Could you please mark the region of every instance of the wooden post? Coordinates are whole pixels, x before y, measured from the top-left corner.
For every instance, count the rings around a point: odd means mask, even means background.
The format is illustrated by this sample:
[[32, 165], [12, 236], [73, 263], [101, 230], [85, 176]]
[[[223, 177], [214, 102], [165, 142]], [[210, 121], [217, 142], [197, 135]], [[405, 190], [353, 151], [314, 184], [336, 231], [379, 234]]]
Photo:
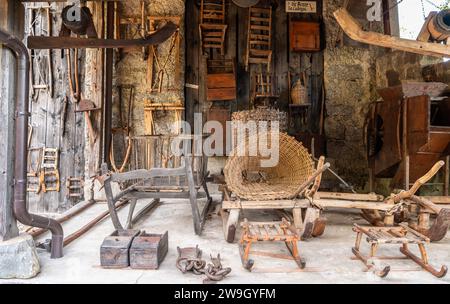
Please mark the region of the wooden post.
[[199, 75], [198, 70], [199, 62], [199, 54], [201, 50], [198, 32], [199, 24], [199, 11], [196, 6], [195, 1], [186, 1], [186, 16], [190, 17], [185, 19], [185, 38], [190, 47], [186, 47], [185, 81], [188, 86], [185, 87], [185, 102], [186, 108], [185, 115], [185, 119], [192, 127], [194, 124], [194, 115], [199, 97], [199, 89], [194, 86], [199, 85]]
[[405, 173], [405, 189], [407, 192], [410, 188], [410, 159], [408, 151], [408, 129], [407, 131], [408, 125], [408, 99], [404, 99], [403, 102], [403, 151], [404, 159], [403, 159], [405, 166], [404, 165]]
[[446, 159], [445, 173], [444, 190], [444, 196], [449, 196], [450, 180], [450, 156], [447, 156]]
[[[2, 97], [0, 100], [1, 104], [0, 119], [5, 122], [2, 128], [0, 128], [0, 136], [3, 140], [0, 149], [0, 241], [6, 241], [19, 235], [18, 230], [15, 218], [14, 218], [12, 209], [13, 197], [13, 190], [11, 186], [13, 184], [14, 132], [14, 114], [15, 94], [14, 90], [15, 86], [15, 59], [11, 51], [4, 48], [0, 45], [0, 69], [2, 69], [0, 75], [0, 89]], [[0, 1], [0, 27], [17, 34], [21, 32], [18, 27], [23, 15], [22, 5], [16, 1]]]
[[[105, 66], [105, 90], [104, 113], [104, 152], [102, 161], [105, 162], [110, 163], [109, 154], [110, 156], [112, 137], [112, 132], [113, 100], [113, 55], [114, 57], [113, 49], [106, 49]], [[114, 2], [107, 2], [107, 28], [106, 33], [108, 39], [114, 39], [114, 27], [115, 23], [114, 14], [115, 13], [114, 6]]]

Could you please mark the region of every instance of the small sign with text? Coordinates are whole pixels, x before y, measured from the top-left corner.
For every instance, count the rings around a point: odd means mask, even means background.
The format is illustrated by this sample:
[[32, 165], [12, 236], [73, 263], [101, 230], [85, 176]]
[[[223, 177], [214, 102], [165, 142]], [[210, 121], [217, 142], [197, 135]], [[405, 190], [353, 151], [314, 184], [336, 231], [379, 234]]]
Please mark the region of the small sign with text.
[[317, 5], [316, 1], [286, 1], [286, 12], [289, 13], [317, 13]]

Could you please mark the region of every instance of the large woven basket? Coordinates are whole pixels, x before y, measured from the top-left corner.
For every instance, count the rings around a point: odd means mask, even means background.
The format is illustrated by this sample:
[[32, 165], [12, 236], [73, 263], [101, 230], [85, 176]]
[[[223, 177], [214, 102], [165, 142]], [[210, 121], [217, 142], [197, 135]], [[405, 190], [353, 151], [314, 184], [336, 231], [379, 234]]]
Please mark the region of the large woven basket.
[[[276, 166], [269, 168], [261, 167], [261, 163], [262, 157], [251, 156], [247, 153], [242, 156], [237, 154], [238, 150], [237, 148], [231, 153], [224, 170], [225, 178], [228, 188], [241, 199], [250, 200], [265, 200], [294, 199], [300, 194], [301, 186], [314, 172], [314, 163], [311, 156], [302, 144], [291, 137], [284, 133], [279, 133], [279, 161]], [[258, 140], [265, 136], [270, 139], [271, 133], [266, 133], [248, 137], [243, 145], [246, 149], [243, 151], [248, 151], [248, 147], [254, 147], [258, 145]]]

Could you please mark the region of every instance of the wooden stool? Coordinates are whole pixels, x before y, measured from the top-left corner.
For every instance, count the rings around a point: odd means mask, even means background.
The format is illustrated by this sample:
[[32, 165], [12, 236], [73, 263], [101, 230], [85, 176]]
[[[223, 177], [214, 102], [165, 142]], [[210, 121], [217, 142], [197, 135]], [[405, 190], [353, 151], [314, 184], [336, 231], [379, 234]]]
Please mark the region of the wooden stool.
[[[361, 260], [365, 265], [377, 275], [384, 278], [389, 274], [391, 267], [387, 266], [382, 270], [376, 270], [373, 260], [376, 259], [376, 255], [379, 245], [394, 245], [401, 244], [400, 252], [410, 259], [435, 276], [441, 278], [445, 276], [448, 270], [446, 266], [442, 266], [440, 271], [433, 268], [429, 263], [427, 253], [425, 247], [425, 243], [430, 243], [430, 239], [411, 229], [406, 225], [402, 225], [399, 227], [362, 227], [355, 224], [353, 229], [357, 234], [356, 243], [353, 252], [357, 258]], [[360, 248], [363, 235], [368, 236], [367, 241], [371, 247], [371, 252], [369, 257], [361, 255]], [[421, 258], [418, 257], [411, 252], [408, 248], [408, 244], [417, 244], [421, 253]]]
[[251, 271], [254, 265], [254, 261], [249, 258], [251, 246], [254, 242], [266, 242], [270, 241], [272, 242], [276, 241], [285, 243], [290, 252], [300, 269], [305, 269], [306, 263], [304, 259], [300, 257], [297, 245], [301, 238], [297, 234], [296, 229], [285, 219], [280, 222], [272, 222], [268, 223], [258, 222], [249, 222], [246, 218], [241, 225], [244, 230], [239, 246], [242, 263], [245, 269]]

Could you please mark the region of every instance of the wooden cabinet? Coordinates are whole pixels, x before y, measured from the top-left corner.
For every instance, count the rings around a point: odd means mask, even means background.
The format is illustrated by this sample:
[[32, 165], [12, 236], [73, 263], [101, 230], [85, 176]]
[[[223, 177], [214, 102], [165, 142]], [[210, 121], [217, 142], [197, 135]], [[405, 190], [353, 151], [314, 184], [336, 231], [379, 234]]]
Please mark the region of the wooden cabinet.
[[319, 22], [303, 21], [290, 21], [290, 47], [291, 51], [298, 52], [315, 52], [321, 50], [321, 27]]

